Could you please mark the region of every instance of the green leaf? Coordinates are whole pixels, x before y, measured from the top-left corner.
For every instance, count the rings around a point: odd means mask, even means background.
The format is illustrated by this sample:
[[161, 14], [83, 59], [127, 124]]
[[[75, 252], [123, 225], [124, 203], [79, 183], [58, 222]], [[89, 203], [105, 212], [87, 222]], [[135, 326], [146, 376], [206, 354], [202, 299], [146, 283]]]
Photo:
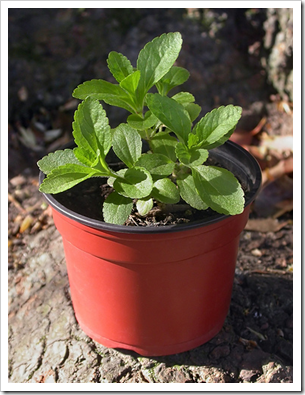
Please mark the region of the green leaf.
[[131, 167], [134, 165], [141, 155], [142, 149], [142, 141], [140, 136], [137, 131], [126, 124], [120, 124], [115, 130], [113, 136], [113, 149], [115, 153], [119, 158], [122, 161], [129, 167]]
[[107, 104], [123, 108], [132, 113], [136, 112], [135, 106], [133, 101], [125, 90], [118, 85], [99, 79], [93, 79], [95, 80], [87, 81], [80, 85], [73, 91], [72, 96], [79, 99], [83, 100], [89, 97], [93, 98], [97, 100], [104, 100]]
[[91, 177], [95, 175], [99, 176], [99, 173], [91, 168], [82, 165], [72, 164], [66, 164], [56, 168], [50, 173], [49, 173], [40, 186], [39, 190], [44, 193], [52, 194], [56, 194], [64, 191]]
[[150, 147], [153, 153], [156, 153], [164, 155], [174, 162], [175, 162], [177, 158], [176, 157], [175, 148], [178, 142], [176, 138], [165, 132], [159, 132], [149, 141]]
[[133, 73], [133, 67], [128, 59], [123, 55], [114, 51], [113, 51], [109, 53], [107, 61], [108, 67], [110, 71], [114, 77], [119, 83], [123, 80], [129, 75]]
[[195, 100], [195, 98], [191, 93], [187, 92], [180, 92], [176, 94], [171, 98], [182, 104], [186, 104], [193, 103]]
[[99, 107], [97, 107], [97, 119], [98, 121], [95, 126], [95, 132], [102, 158], [105, 158], [110, 149], [112, 145], [112, 133], [108, 118], [106, 116], [106, 112], [103, 110], [101, 110], [102, 107], [99, 103]]
[[201, 111], [201, 107], [198, 105], [194, 103], [195, 99], [193, 95], [187, 92], [180, 92], [172, 97], [172, 99], [176, 100], [178, 103], [182, 104], [188, 113], [190, 118], [192, 122], [198, 117]]
[[191, 166], [195, 166], [203, 164], [207, 159], [209, 155], [209, 154], [208, 150], [201, 148], [191, 148], [190, 150], [191, 156], [189, 165]]
[[151, 111], [162, 123], [176, 134], [179, 139], [183, 142], [187, 142], [188, 135], [191, 131], [191, 121], [188, 113], [181, 104], [177, 102], [173, 99], [166, 96], [162, 96], [156, 93], [157, 94], [147, 94], [146, 98], [148, 107]]
[[86, 151], [90, 152], [95, 156], [98, 148], [100, 149], [102, 156], [105, 157], [111, 146], [111, 131], [108, 119], [104, 110], [100, 103], [96, 100], [89, 97], [81, 103], [80, 103], [77, 110], [74, 115], [73, 130], [73, 134], [75, 142], [78, 146]]
[[199, 141], [199, 139], [197, 135], [190, 133], [188, 137], [188, 143], [187, 145], [189, 149], [198, 145]]
[[190, 74], [187, 70], [181, 67], [173, 66], [172, 66], [170, 70], [156, 83], [156, 87], [157, 87], [159, 93], [164, 96], [168, 94], [169, 91], [175, 87], [180, 85], [184, 83], [189, 78]]
[[127, 169], [123, 177], [118, 178], [115, 180], [113, 185], [115, 189], [120, 195], [131, 198], [135, 198], [139, 199], [147, 197], [151, 193], [153, 186], [153, 182], [152, 178], [150, 174], [146, 169], [138, 167], [132, 167], [134, 168]]
[[114, 224], [119, 225], [123, 225], [128, 218], [131, 213], [133, 206], [133, 200], [120, 195], [114, 191], [107, 197], [103, 205], [103, 216], [105, 222]]
[[151, 153], [153, 154], [142, 154], [141, 156], [136, 163], [136, 166], [142, 167], [149, 171], [152, 176], [166, 176], [170, 175], [173, 171], [175, 166], [175, 163], [169, 159], [169, 158], [164, 155], [156, 153]]
[[190, 118], [192, 122], [198, 117], [201, 111], [201, 107], [197, 104], [193, 103], [189, 103], [187, 104], [183, 104], [184, 107], [188, 113]]
[[104, 159], [104, 155], [100, 155], [102, 154], [98, 148], [97, 151], [95, 155], [90, 151], [86, 151], [85, 149], [79, 147], [75, 147], [73, 151], [78, 160], [83, 163], [83, 164], [92, 168], [98, 171], [101, 175], [103, 174], [106, 178], [112, 172], [108, 166], [108, 165]]
[[152, 198], [149, 198], [145, 199], [141, 199], [137, 200], [136, 205], [136, 207], [138, 211], [141, 216], [144, 216], [152, 209], [153, 205], [153, 200]]
[[180, 162], [187, 166], [196, 166], [201, 164], [205, 162], [208, 157], [208, 151], [204, 149], [194, 148], [188, 149], [184, 144], [180, 143], [178, 143], [176, 147], [176, 155]]
[[191, 154], [187, 148], [183, 143], [179, 142], [176, 146], [176, 154], [179, 161], [184, 164], [187, 165], [190, 163], [191, 155]]
[[37, 164], [39, 168], [44, 174], [48, 174], [53, 170], [58, 167], [67, 164], [73, 164], [82, 165], [82, 164], [75, 156], [73, 150], [69, 149], [64, 149], [66, 150], [59, 150], [49, 154], [37, 162]]
[[140, 116], [136, 114], [132, 114], [128, 116], [127, 121], [130, 126], [135, 129], [140, 131], [148, 129], [155, 125], [158, 121], [158, 119], [150, 112], [152, 111], [147, 111], [144, 116], [144, 119]]
[[237, 106], [229, 105], [227, 106], [222, 106], [218, 108], [213, 110], [205, 115], [196, 125], [193, 131], [198, 137], [201, 143], [202, 148], [210, 149], [223, 144], [232, 134], [237, 123], [241, 116], [242, 108]]
[[113, 187], [114, 182], [116, 179], [118, 177], [122, 177], [123, 178], [125, 173], [128, 169], [126, 168], [125, 168], [118, 170], [115, 174], [118, 176], [116, 177], [114, 176], [112, 176], [108, 177], [107, 182], [108, 185], [112, 187]]
[[157, 82], [170, 70], [178, 56], [181, 49], [182, 43], [181, 33], [176, 33], [172, 33], [164, 34], [159, 37], [157, 37], [150, 42], [146, 44], [144, 48], [140, 52], [137, 61], [137, 69], [141, 71], [141, 76], [138, 88], [139, 101], [142, 102], [145, 95], [153, 85]]
[[100, 150], [98, 149], [96, 154], [93, 154], [92, 151], [88, 151], [83, 148], [77, 147], [73, 149], [73, 151], [76, 158], [81, 162], [87, 166], [92, 167], [96, 166], [99, 160], [100, 152]]
[[120, 82], [120, 86], [132, 95], [134, 95], [138, 85], [140, 77], [140, 71], [136, 71], [126, 77], [125, 79]]
[[206, 202], [211, 208], [219, 213], [229, 215], [233, 215], [242, 213], [244, 209], [244, 193], [238, 181], [230, 171], [218, 167], [201, 165], [192, 168], [192, 173], [197, 191], [204, 202]]
[[198, 210], [205, 210], [209, 207], [208, 206], [201, 198], [198, 193], [196, 189], [193, 177], [191, 174], [187, 174], [189, 175], [185, 175], [185, 177], [181, 179], [177, 179], [177, 184], [179, 187], [181, 198], [192, 207]]
[[154, 198], [159, 201], [166, 204], [173, 204], [178, 203], [180, 199], [180, 195], [179, 190], [175, 184], [168, 178], [163, 178], [158, 180], [154, 183], [152, 193], [151, 193]]

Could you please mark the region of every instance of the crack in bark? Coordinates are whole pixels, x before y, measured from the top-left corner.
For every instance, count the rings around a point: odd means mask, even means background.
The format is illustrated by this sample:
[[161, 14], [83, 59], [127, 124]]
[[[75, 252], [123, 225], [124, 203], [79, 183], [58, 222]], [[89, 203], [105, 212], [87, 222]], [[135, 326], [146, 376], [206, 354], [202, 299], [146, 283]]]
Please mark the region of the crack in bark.
[[120, 374], [116, 377], [115, 377], [113, 382], [115, 382], [119, 383], [122, 378], [126, 376], [130, 373], [132, 373], [132, 366], [127, 366], [126, 368], [122, 370]]
[[26, 381], [30, 381], [33, 376], [34, 376], [35, 372], [39, 370], [43, 363], [43, 358], [46, 351], [46, 336], [44, 336], [41, 338], [42, 344], [42, 349], [41, 353], [38, 358], [36, 367], [29, 373], [28, 378]]

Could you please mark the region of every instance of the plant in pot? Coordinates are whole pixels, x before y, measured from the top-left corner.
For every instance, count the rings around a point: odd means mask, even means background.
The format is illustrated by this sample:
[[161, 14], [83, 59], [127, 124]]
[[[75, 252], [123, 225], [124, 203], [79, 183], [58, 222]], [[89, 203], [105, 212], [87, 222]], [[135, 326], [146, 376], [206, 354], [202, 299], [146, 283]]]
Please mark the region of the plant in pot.
[[[185, 68], [174, 66], [182, 45], [182, 38], [179, 32], [160, 35], [144, 46], [138, 56], [136, 68], [121, 53], [111, 52], [107, 60], [108, 67], [118, 84], [100, 80], [91, 80], [79, 85], [73, 92], [74, 97], [82, 100], [75, 113], [73, 125], [74, 147], [59, 150], [46, 156], [37, 163], [40, 169], [40, 188], [51, 206], [56, 227], [62, 235], [72, 299], [76, 317], [82, 329], [93, 339], [108, 347], [130, 349], [147, 356], [165, 355], [185, 351], [204, 343], [217, 334], [222, 327], [229, 308], [240, 234], [248, 219], [250, 204], [258, 192], [261, 180], [260, 168], [255, 160], [248, 152], [228, 140], [241, 116], [242, 108], [233, 105], [223, 106], [213, 110], [196, 122], [201, 110], [191, 93], [181, 92], [169, 96], [173, 89], [186, 81], [190, 74]], [[128, 110], [127, 121], [112, 129], [100, 101]], [[90, 180], [102, 186], [98, 199], [85, 204], [85, 192], [77, 189]], [[121, 166], [112, 166], [109, 159], [114, 153]], [[98, 214], [86, 214], [92, 207]]]

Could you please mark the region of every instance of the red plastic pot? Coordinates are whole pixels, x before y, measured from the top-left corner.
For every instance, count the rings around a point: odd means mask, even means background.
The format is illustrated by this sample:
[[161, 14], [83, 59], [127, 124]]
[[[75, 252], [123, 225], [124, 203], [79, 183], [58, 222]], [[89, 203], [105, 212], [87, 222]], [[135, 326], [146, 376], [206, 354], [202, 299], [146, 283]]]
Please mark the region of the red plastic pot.
[[240, 235], [248, 219], [250, 204], [258, 192], [261, 181], [261, 171], [255, 159], [245, 150], [232, 142], [228, 142], [221, 147], [212, 150], [211, 154], [224, 164], [248, 187], [244, 213], [234, 216], [227, 216], [218, 214], [206, 221], [180, 225], [172, 225], [159, 228], [128, 227], [108, 224], [82, 216], [64, 207], [56, 200], [56, 196], [45, 195], [53, 210], [54, 222], [63, 239], [72, 300], [76, 317], [80, 326], [88, 336], [107, 347], [131, 349], [144, 356], [156, 356], [173, 354], [188, 350], [205, 343], [217, 334], [222, 327], [229, 309]]

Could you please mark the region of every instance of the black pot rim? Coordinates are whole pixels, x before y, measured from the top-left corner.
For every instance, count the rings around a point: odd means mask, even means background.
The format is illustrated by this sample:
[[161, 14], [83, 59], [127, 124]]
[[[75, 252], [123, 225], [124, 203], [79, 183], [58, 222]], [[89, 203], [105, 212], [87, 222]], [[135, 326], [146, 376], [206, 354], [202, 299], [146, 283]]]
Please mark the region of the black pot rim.
[[[211, 225], [230, 217], [230, 215], [220, 214], [216, 213], [215, 215], [208, 218], [187, 223], [168, 225], [160, 226], [156, 227], [152, 226], [130, 226], [110, 224], [99, 220], [87, 217], [69, 209], [57, 201], [54, 195], [42, 193], [44, 196], [48, 203], [61, 214], [81, 224], [99, 230], [120, 233], [146, 233], [153, 233], [151, 234], [173, 232], [190, 230], [204, 226]], [[262, 176], [260, 166], [256, 160], [249, 152], [239, 145], [229, 140], [217, 149], [220, 150], [225, 147], [230, 151], [235, 151], [234, 157], [244, 159], [240, 162], [248, 161], [247, 162], [252, 168], [251, 174], [254, 180], [250, 190], [245, 196], [245, 207], [251, 204], [259, 192], [261, 184]], [[39, 177], [39, 184], [41, 184], [45, 176], [40, 170]]]

